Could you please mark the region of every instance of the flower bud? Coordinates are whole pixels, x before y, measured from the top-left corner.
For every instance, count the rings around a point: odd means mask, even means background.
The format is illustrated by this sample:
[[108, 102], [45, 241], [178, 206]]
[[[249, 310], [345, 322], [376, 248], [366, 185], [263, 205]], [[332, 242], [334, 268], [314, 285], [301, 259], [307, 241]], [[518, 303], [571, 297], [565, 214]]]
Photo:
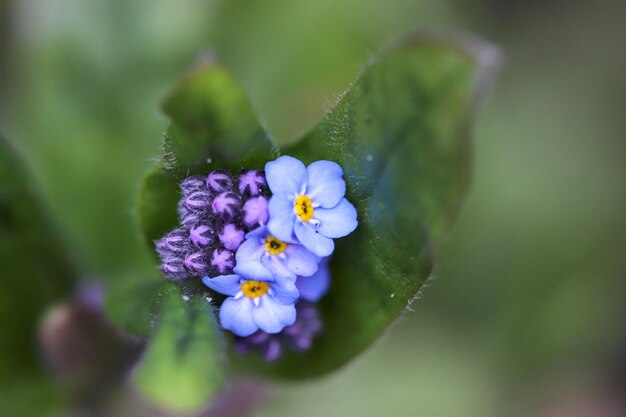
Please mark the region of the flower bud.
[[228, 250], [224, 249], [215, 249], [211, 257], [211, 266], [220, 274], [227, 274], [231, 273], [235, 263], [235, 258], [234, 253]]
[[237, 250], [243, 241], [245, 237], [245, 232], [234, 224], [228, 223], [222, 227], [218, 235], [220, 241], [225, 248], [233, 251]]
[[205, 275], [209, 272], [210, 266], [208, 256], [205, 251], [199, 250], [201, 251], [192, 252], [186, 255], [184, 261], [184, 267], [195, 275], [201, 276]]
[[186, 278], [190, 276], [189, 272], [185, 269], [182, 257], [173, 256], [164, 260], [161, 266], [161, 270], [170, 278], [181, 279]]
[[203, 190], [205, 185], [204, 177], [198, 176], [192, 176], [187, 178], [186, 178], [181, 182], [180, 187], [182, 193], [185, 197], [195, 191]]
[[241, 201], [239, 196], [231, 192], [224, 192], [217, 195], [213, 200], [211, 205], [213, 214], [220, 217], [226, 221], [230, 220], [237, 216], [240, 210]]
[[255, 170], [244, 171], [239, 177], [238, 184], [238, 189], [240, 193], [244, 196], [248, 197], [252, 196], [253, 197], [257, 196], [263, 193], [267, 189], [266, 184], [267, 185], [264, 172]]
[[244, 224], [250, 228], [253, 228], [257, 226], [266, 224], [268, 220], [269, 216], [268, 207], [268, 200], [264, 197], [261, 196], [253, 198], [247, 200], [243, 207], [243, 220]]
[[194, 227], [198, 223], [206, 219], [206, 213], [203, 212], [187, 211], [180, 217], [180, 222], [185, 228], [190, 229]]
[[184, 228], [179, 228], [174, 230], [165, 236], [162, 240], [162, 244], [158, 245], [164, 250], [168, 250], [174, 254], [178, 254], [187, 251], [190, 245], [189, 234]]
[[233, 190], [233, 181], [231, 176], [227, 172], [223, 171], [213, 171], [207, 175], [205, 184], [207, 189], [216, 193], [219, 193]]
[[211, 195], [208, 191], [202, 190], [197, 190], [192, 192], [186, 197], [184, 201], [184, 205], [188, 210], [197, 211], [204, 211], [210, 206], [211, 202]]
[[199, 248], [204, 248], [210, 246], [214, 241], [214, 233], [211, 227], [206, 223], [196, 223], [190, 230], [190, 239], [193, 244], [194, 245]]
[[172, 255], [173, 254], [166, 244], [164, 239], [160, 239], [155, 241], [154, 242], [156, 251], [158, 255], [162, 260]]

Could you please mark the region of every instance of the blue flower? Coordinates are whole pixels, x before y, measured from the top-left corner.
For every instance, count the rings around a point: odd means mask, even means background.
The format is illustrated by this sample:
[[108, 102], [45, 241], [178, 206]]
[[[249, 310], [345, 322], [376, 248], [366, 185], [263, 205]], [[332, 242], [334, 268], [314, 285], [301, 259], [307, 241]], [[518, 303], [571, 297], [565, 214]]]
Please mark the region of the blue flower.
[[278, 278], [287, 278], [295, 280], [297, 276], [309, 276], [317, 272], [320, 258], [301, 245], [294, 242], [288, 242], [282, 241], [271, 235], [266, 227], [261, 227], [247, 234], [247, 239], [238, 249], [236, 255], [236, 267], [234, 271], [242, 276], [252, 277], [262, 280], [272, 280]]
[[311, 302], [318, 302], [327, 292], [330, 286], [330, 272], [329, 263], [330, 257], [327, 257], [322, 260], [316, 273], [310, 276], [300, 276], [297, 278], [296, 285], [300, 295], [300, 299]]
[[336, 163], [324, 160], [315, 162], [306, 167], [297, 158], [282, 156], [276, 160], [267, 163], [265, 169], [267, 183], [273, 194], [269, 204], [270, 219], [268, 225], [269, 231], [281, 241], [293, 241], [294, 237], [312, 252], [321, 257], [330, 255], [334, 249], [333, 238], [343, 237], [354, 231], [358, 224], [355, 207], [344, 198], [346, 185], [342, 177], [343, 173], [342, 168]]
[[293, 280], [285, 279], [274, 281], [264, 281], [248, 280], [238, 275], [222, 275], [214, 278], [204, 277], [202, 280], [204, 284], [215, 291], [229, 296], [224, 300], [219, 313], [221, 326], [239, 336], [244, 337], [251, 335], [259, 329], [267, 333], [274, 334], [278, 333], [295, 322], [296, 316], [295, 302], [299, 295]]

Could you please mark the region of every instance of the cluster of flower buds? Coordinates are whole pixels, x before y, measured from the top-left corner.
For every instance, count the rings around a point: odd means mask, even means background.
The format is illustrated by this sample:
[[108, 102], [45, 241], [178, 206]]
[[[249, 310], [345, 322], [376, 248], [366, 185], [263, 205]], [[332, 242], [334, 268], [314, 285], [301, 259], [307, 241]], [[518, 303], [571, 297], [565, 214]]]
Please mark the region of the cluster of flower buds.
[[168, 234], [156, 242], [156, 249], [162, 261], [161, 268], [166, 276], [173, 279], [180, 279], [227, 274], [232, 273], [235, 263], [235, 253], [245, 238], [245, 234], [268, 221], [268, 191], [263, 171], [247, 170], [234, 179], [227, 171], [212, 171], [206, 177], [194, 176], [186, 178], [180, 185], [182, 196], [178, 208], [181, 226]]

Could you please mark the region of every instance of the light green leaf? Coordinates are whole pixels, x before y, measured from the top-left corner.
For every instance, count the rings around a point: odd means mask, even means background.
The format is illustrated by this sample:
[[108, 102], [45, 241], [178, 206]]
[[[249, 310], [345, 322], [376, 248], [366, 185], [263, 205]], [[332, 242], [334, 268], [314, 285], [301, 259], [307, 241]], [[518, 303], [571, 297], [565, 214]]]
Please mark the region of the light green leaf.
[[177, 288], [172, 288], [164, 294], [164, 304], [160, 319], [136, 378], [138, 386], [148, 399], [166, 409], [177, 412], [188, 412], [193, 411], [210, 402], [211, 398], [222, 389], [224, 381], [224, 371], [222, 361], [222, 347], [220, 331], [213, 317], [211, 304], [201, 296], [187, 297], [183, 298]]

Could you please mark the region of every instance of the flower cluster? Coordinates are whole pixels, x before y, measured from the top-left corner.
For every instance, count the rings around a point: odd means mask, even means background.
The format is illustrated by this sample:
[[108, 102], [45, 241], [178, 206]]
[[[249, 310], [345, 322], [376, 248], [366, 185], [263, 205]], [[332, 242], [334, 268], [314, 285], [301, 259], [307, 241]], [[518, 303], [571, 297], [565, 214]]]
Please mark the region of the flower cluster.
[[180, 184], [183, 197], [179, 207], [181, 226], [156, 243], [162, 262], [162, 269], [167, 276], [176, 279], [201, 276], [204, 284], [214, 291], [227, 296], [220, 307], [219, 315], [221, 326], [239, 336], [238, 345], [260, 346], [269, 361], [287, 345], [295, 349], [306, 349], [320, 329], [319, 319], [309, 320], [313, 313], [300, 313], [311, 309], [296, 308], [297, 301], [318, 302], [330, 285], [329, 260], [334, 250], [334, 239], [345, 236], [355, 230], [358, 224], [355, 207], [344, 197], [346, 187], [341, 166], [331, 161], [317, 161], [306, 167], [300, 161], [288, 155], [266, 164], [265, 171], [244, 171], [236, 181], [225, 171], [213, 171], [206, 178], [189, 177]]

